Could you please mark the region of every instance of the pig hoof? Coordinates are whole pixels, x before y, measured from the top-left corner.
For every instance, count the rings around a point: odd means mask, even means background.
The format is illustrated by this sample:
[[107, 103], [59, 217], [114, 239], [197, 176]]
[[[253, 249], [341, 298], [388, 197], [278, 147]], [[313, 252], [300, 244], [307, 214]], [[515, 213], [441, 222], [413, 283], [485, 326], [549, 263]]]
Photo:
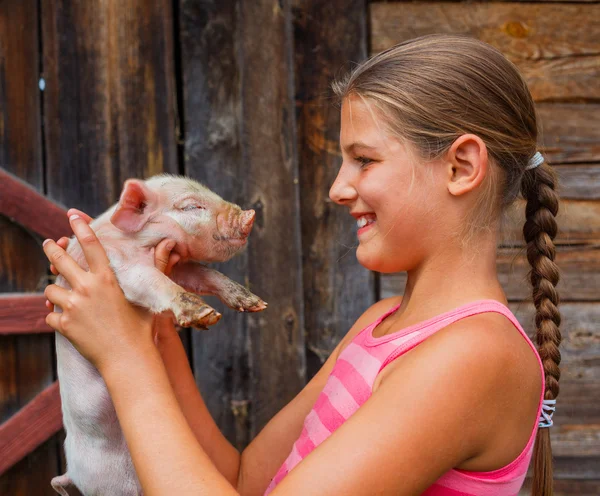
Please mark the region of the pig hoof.
[[211, 307], [207, 305], [198, 295], [191, 293], [182, 293], [178, 299], [178, 304], [177, 321], [180, 326], [185, 327], [193, 326], [203, 329], [207, 329], [209, 325], [214, 325], [221, 318], [221, 314]]
[[251, 312], [258, 312], [263, 310], [267, 308], [268, 304], [260, 299], [259, 298], [255, 298], [245, 305], [245, 307], [240, 308], [240, 311]]
[[216, 324], [220, 319], [222, 315], [214, 309], [206, 305], [195, 311], [186, 313], [178, 320], [183, 327], [196, 327], [205, 331], [210, 326]]
[[193, 325], [206, 329], [209, 326], [216, 324], [220, 319], [222, 315], [210, 306], [205, 305], [199, 309], [198, 318], [197, 316]]

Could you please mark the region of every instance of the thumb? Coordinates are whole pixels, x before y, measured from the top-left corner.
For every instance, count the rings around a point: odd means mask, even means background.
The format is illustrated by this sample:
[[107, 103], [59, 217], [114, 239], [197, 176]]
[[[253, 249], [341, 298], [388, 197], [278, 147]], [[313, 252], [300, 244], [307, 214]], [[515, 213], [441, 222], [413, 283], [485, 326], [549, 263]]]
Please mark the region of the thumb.
[[154, 259], [155, 267], [162, 272], [165, 273], [167, 268], [169, 264], [169, 259], [170, 253], [172, 249], [175, 245], [175, 241], [171, 240], [163, 240], [158, 244], [154, 250]]

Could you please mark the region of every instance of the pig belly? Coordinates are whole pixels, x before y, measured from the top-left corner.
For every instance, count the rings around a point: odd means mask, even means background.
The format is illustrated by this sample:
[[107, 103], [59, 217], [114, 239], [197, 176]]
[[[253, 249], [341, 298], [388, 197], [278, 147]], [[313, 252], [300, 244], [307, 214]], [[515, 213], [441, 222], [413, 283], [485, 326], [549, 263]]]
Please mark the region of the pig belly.
[[68, 470], [67, 474], [84, 496], [139, 496], [143, 494], [136, 475], [135, 470], [124, 439], [112, 439], [108, 440], [101, 437], [94, 437], [76, 431], [66, 435], [65, 450]]
[[100, 374], [88, 361], [83, 358], [66, 338], [56, 332], [57, 372], [60, 384], [64, 428], [66, 432], [65, 445], [65, 453], [67, 464], [67, 474], [82, 493], [86, 496], [106, 495], [123, 496], [139, 496], [142, 492], [116, 413], [105, 384]]

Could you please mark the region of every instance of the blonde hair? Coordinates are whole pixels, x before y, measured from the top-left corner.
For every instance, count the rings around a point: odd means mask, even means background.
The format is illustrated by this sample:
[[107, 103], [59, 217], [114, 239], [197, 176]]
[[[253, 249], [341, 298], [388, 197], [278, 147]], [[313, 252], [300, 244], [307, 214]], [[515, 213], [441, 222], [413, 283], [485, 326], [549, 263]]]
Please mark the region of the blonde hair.
[[[521, 192], [526, 201], [526, 220], [523, 230], [531, 269], [528, 274], [532, 288], [538, 349], [544, 368], [546, 382], [545, 399], [555, 399], [559, 392], [560, 334], [559, 297], [555, 287], [559, 279], [559, 271], [555, 261], [554, 241], [557, 231], [556, 217], [560, 199], [556, 191], [558, 179], [554, 170], [547, 164], [528, 170], [524, 169], [536, 151], [538, 134], [535, 106], [525, 80], [514, 65], [498, 50], [485, 42], [463, 35], [433, 34], [406, 41], [375, 55], [357, 66], [345, 76], [331, 85], [339, 100], [356, 95], [367, 101], [377, 109], [389, 131], [401, 140], [409, 143], [424, 163], [444, 156], [456, 139], [466, 133], [478, 135], [486, 145], [489, 157], [489, 168], [475, 207], [464, 221], [464, 231], [459, 234], [464, 247], [477, 233], [490, 229]], [[539, 428], [536, 440], [532, 494], [536, 496], [552, 496], [552, 456], [548, 428]]]

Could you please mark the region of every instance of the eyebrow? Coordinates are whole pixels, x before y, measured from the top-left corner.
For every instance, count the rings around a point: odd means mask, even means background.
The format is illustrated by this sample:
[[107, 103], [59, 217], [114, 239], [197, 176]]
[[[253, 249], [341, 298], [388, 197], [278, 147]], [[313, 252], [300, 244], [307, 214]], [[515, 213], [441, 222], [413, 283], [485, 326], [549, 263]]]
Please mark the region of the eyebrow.
[[343, 148], [346, 153], [350, 153], [356, 148], [361, 148], [369, 150], [374, 150], [377, 148], [376, 147], [368, 145], [363, 142], [359, 141], [357, 141]]

